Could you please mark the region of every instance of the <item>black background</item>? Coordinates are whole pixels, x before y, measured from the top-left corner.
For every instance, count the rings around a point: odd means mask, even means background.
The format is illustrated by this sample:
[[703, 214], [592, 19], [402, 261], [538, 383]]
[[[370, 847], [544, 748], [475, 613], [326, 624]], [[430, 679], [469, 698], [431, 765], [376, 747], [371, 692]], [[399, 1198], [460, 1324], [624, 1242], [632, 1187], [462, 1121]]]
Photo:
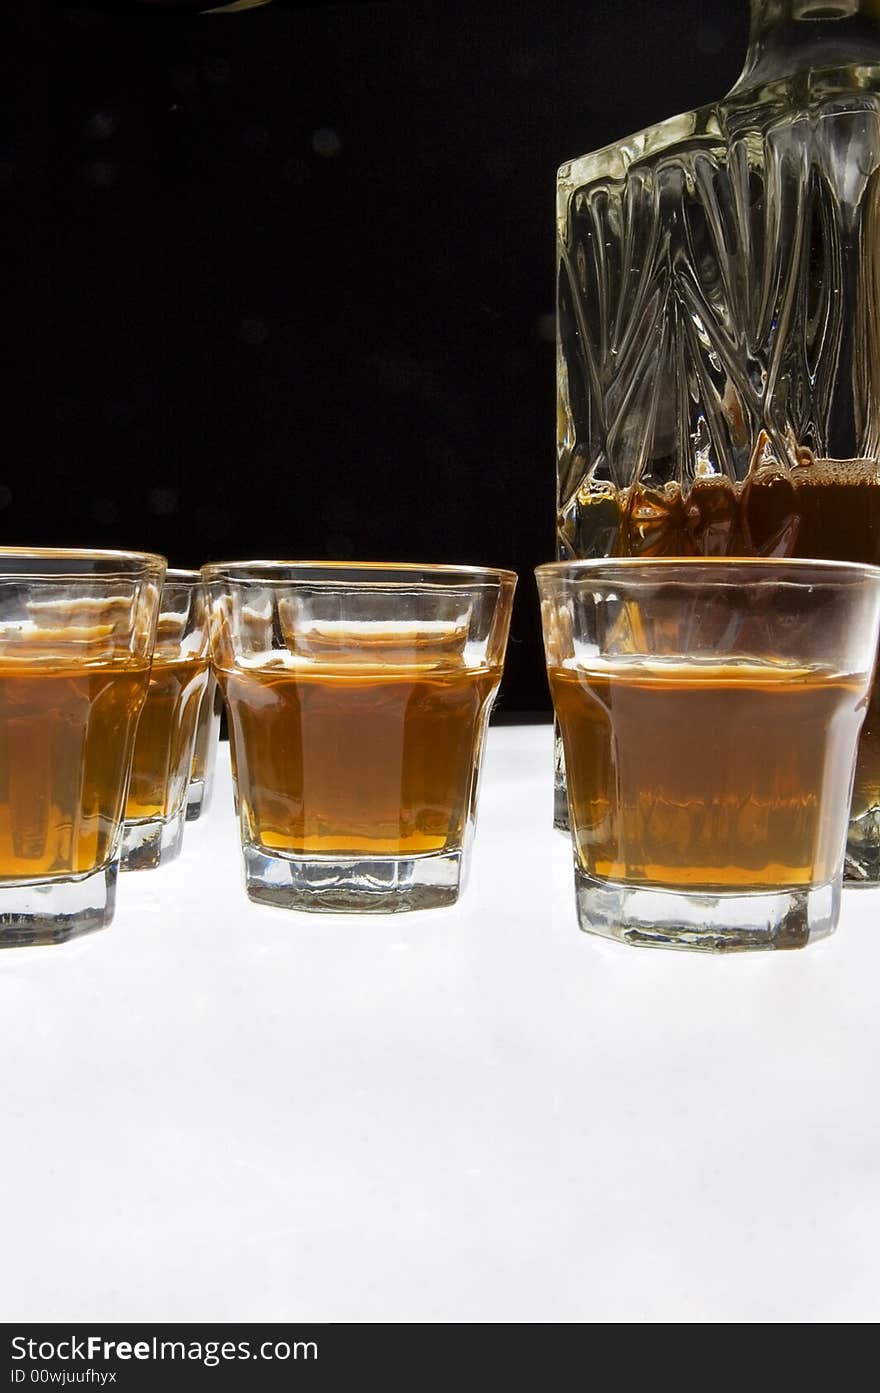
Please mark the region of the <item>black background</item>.
[[463, 561], [513, 567], [522, 576], [501, 705], [508, 718], [547, 710], [532, 567], [553, 554], [554, 447], [553, 251], [555, 170], [562, 161], [724, 93], [741, 67], [747, 35], [746, 0], [554, 0], [474, 6], [453, 0], [331, 5], [280, 3], [236, 14], [200, 15], [187, 6], [130, 3], [55, 7], [19, 70], [10, 142], [0, 169], [12, 206], [6, 266], [32, 286], [34, 310], [18, 356], [28, 369], [24, 391], [7, 397], [8, 436], [22, 439], [0, 470], [0, 526], [6, 543], [122, 546], [162, 551], [176, 565], [243, 556]]

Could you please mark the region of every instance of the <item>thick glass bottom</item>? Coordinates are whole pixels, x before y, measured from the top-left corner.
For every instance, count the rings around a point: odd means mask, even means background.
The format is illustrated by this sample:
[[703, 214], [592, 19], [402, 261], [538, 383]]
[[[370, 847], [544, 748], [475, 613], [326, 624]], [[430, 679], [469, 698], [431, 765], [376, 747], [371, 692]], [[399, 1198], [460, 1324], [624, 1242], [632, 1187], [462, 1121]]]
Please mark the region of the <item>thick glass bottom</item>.
[[208, 810], [211, 800], [211, 785], [203, 780], [195, 780], [190, 783], [188, 787], [185, 818], [187, 822], [198, 820]]
[[558, 829], [566, 832], [570, 831], [570, 814], [569, 810], [563, 742], [558, 723], [554, 722], [554, 826]]
[[329, 858], [298, 859], [269, 854], [252, 844], [243, 846], [247, 894], [257, 903], [307, 912], [388, 914], [448, 906], [455, 903], [461, 893], [462, 851], [405, 858], [374, 857], [338, 860]]
[[840, 906], [840, 881], [809, 888], [794, 888], [775, 892], [731, 893], [679, 892], [596, 881], [576, 867], [575, 880], [578, 921], [584, 931], [630, 944], [715, 952], [799, 948], [831, 934], [837, 926]]
[[125, 872], [155, 868], [172, 861], [180, 854], [186, 820], [186, 804], [184, 803], [177, 814], [168, 818], [125, 824], [123, 832], [120, 869]]
[[880, 807], [870, 809], [850, 824], [846, 852], [844, 872], [844, 882], [848, 887], [861, 886], [868, 888], [880, 885]]
[[554, 825], [556, 829], [568, 833], [570, 829], [570, 815], [564, 774], [558, 777], [554, 791]]
[[0, 883], [0, 948], [27, 946], [56, 945], [106, 926], [113, 920], [118, 863], [114, 862], [86, 875], [37, 883]]

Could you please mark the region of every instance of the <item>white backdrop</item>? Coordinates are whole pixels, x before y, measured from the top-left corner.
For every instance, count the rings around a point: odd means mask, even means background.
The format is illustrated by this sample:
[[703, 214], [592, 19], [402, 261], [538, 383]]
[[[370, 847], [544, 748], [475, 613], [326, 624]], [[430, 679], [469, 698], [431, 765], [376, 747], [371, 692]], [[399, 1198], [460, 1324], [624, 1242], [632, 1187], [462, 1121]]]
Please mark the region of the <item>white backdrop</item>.
[[115, 925], [65, 947], [0, 953], [0, 1183], [3, 1201], [0, 1307], [4, 1320], [497, 1320], [875, 1320], [880, 1314], [880, 891], [847, 891], [839, 934], [805, 951], [716, 958], [619, 946], [583, 936], [576, 927], [568, 843], [551, 825], [550, 727], [492, 730], [470, 886], [455, 909], [385, 918], [311, 917], [251, 906], [243, 894], [225, 745], [212, 810], [189, 829], [179, 863], [122, 879]]

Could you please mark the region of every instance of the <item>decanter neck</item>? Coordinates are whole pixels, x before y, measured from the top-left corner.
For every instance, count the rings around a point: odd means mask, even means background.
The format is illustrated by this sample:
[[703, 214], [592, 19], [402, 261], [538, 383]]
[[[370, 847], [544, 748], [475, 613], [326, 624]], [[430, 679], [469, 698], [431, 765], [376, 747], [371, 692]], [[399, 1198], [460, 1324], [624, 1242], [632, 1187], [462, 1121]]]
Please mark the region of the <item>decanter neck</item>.
[[751, 21], [749, 47], [743, 71], [732, 91], [741, 92], [807, 69], [837, 68], [852, 65], [880, 63], [880, 0], [751, 0]]

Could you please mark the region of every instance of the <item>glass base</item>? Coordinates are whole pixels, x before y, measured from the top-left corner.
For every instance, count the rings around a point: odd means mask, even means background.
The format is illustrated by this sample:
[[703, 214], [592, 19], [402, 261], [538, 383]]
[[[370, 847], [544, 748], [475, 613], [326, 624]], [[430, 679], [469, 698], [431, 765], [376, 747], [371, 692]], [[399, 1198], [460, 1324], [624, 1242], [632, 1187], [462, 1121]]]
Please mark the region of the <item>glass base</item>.
[[570, 830], [570, 820], [562, 739], [557, 722], [554, 728], [554, 828], [567, 832]]
[[576, 867], [575, 880], [578, 921], [584, 931], [630, 944], [716, 952], [799, 948], [831, 934], [837, 926], [841, 894], [839, 880], [812, 888], [796, 888], [770, 893], [727, 893], [679, 892], [596, 881]]
[[570, 816], [564, 774], [554, 789], [554, 827], [558, 830], [570, 832]]
[[448, 906], [457, 902], [461, 885], [462, 853], [431, 854], [409, 858], [371, 858], [336, 860], [328, 858], [296, 859], [269, 854], [251, 844], [243, 847], [247, 893], [254, 902], [307, 912], [388, 914]]
[[87, 875], [38, 883], [7, 884], [0, 886], [0, 948], [27, 946], [56, 945], [109, 925], [114, 913], [118, 863], [115, 861]]
[[844, 883], [849, 888], [860, 886], [870, 888], [880, 885], [880, 808], [872, 808], [850, 823], [844, 869]]
[[186, 804], [172, 817], [124, 825], [120, 863], [120, 868], [123, 872], [152, 869], [176, 859], [181, 850], [186, 817]]
[[190, 783], [188, 787], [185, 818], [188, 823], [197, 820], [207, 811], [210, 805], [212, 789], [210, 784], [202, 780], [198, 780]]

